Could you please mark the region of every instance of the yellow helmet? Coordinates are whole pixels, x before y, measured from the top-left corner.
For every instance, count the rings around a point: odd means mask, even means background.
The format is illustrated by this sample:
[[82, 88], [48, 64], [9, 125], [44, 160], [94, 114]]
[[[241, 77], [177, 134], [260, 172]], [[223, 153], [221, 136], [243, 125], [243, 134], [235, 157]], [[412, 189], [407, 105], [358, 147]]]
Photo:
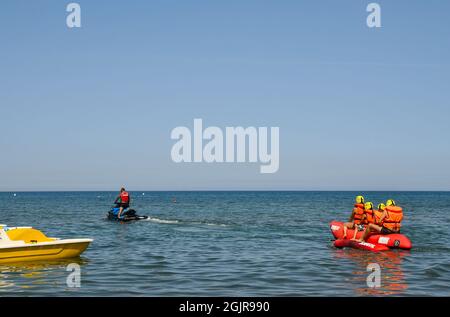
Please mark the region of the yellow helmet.
[[364, 197], [362, 196], [357, 196], [355, 201], [356, 201], [357, 204], [363, 204], [364, 202]]
[[386, 207], [385, 204], [381, 203], [378, 205], [378, 210], [383, 211], [384, 211]]
[[364, 209], [367, 210], [373, 210], [373, 204], [372, 202], [368, 202], [364, 204]]
[[396, 206], [396, 204], [394, 200], [392, 199], [388, 199], [386, 202], [386, 206]]

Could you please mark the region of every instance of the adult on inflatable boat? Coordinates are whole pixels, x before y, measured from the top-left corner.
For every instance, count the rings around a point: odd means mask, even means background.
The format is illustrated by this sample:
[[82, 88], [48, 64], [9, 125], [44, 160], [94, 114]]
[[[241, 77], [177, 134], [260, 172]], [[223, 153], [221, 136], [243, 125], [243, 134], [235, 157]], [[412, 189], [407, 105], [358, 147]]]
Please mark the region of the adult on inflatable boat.
[[374, 218], [372, 223], [368, 223], [368, 224], [362, 236], [359, 240], [361, 242], [365, 241], [368, 237], [371, 232], [375, 231], [384, 235], [396, 233], [400, 233], [401, 222], [403, 218], [403, 213], [402, 208], [397, 206], [394, 200], [390, 199], [386, 202], [386, 205], [382, 204], [377, 205], [379, 210], [373, 211]]
[[344, 232], [343, 239], [347, 239], [347, 230], [350, 229], [355, 229], [354, 231], [354, 235], [352, 239], [355, 239], [356, 237], [357, 232], [360, 231], [364, 230], [365, 217], [364, 206], [364, 197], [362, 196], [357, 196], [355, 200], [355, 204], [348, 222], [344, 223], [343, 228]]

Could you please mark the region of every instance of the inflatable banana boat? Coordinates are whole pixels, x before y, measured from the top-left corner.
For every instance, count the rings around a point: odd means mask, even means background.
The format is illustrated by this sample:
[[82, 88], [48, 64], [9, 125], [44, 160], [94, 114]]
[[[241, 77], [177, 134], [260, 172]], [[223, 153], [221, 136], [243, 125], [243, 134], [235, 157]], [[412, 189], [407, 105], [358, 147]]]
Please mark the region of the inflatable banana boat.
[[[412, 243], [405, 235], [401, 234], [390, 234], [386, 235], [378, 234], [371, 234], [365, 242], [360, 242], [351, 240], [354, 234], [354, 229], [348, 229], [346, 238], [344, 240], [344, 228], [343, 230], [344, 222], [332, 221], [330, 224], [330, 229], [335, 239], [334, 245], [339, 248], [348, 247], [372, 251], [385, 251], [391, 249], [401, 249], [410, 250], [412, 247]], [[359, 231], [356, 235], [356, 239], [360, 239], [364, 231]]]
[[390, 248], [386, 246], [381, 244], [375, 244], [367, 242], [362, 242], [346, 239], [339, 239], [334, 241], [334, 246], [338, 248], [350, 247], [355, 249], [359, 249], [373, 252], [386, 251]]

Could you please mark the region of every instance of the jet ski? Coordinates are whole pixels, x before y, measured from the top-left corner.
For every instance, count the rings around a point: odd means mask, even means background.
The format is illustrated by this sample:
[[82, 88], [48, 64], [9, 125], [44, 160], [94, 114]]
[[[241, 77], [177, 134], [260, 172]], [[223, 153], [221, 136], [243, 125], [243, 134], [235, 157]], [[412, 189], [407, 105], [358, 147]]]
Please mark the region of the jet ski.
[[120, 209], [118, 206], [113, 206], [115, 207], [112, 207], [107, 216], [108, 220], [113, 220], [123, 222], [136, 221], [141, 220], [148, 219], [148, 216], [143, 216], [137, 215], [135, 210], [133, 209], [128, 208], [123, 210], [120, 216], [121, 217], [117, 217]]

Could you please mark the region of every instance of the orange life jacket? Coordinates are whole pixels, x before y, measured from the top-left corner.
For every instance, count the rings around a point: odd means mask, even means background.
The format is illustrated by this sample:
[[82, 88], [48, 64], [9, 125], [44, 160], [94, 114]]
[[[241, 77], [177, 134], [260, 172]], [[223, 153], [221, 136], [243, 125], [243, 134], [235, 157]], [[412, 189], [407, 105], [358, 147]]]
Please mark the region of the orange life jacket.
[[370, 210], [364, 210], [365, 215], [366, 213], [365, 224], [374, 223], [375, 223], [375, 221], [374, 210], [372, 209]]
[[374, 218], [375, 222], [374, 223], [376, 224], [381, 225], [381, 218], [384, 212], [383, 210], [374, 210]]
[[129, 203], [129, 196], [128, 192], [124, 191], [121, 193], [120, 194], [121, 203]]
[[357, 224], [361, 224], [364, 214], [364, 204], [355, 204], [354, 207], [353, 212], [354, 218], [354, 223]]
[[387, 214], [383, 221], [383, 226], [388, 229], [395, 231], [399, 231], [401, 226], [401, 222], [403, 218], [403, 212], [401, 207], [397, 206], [387, 206], [386, 209]]

